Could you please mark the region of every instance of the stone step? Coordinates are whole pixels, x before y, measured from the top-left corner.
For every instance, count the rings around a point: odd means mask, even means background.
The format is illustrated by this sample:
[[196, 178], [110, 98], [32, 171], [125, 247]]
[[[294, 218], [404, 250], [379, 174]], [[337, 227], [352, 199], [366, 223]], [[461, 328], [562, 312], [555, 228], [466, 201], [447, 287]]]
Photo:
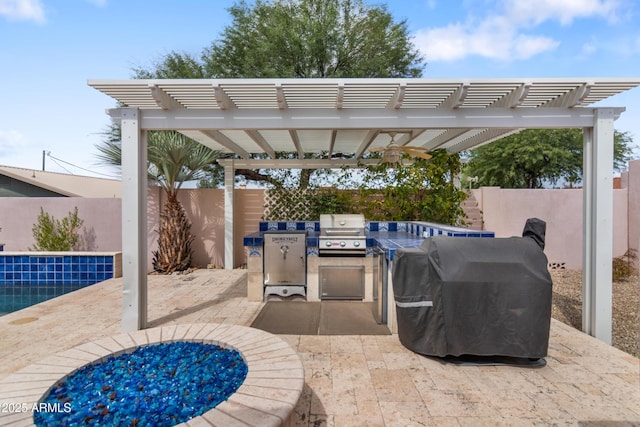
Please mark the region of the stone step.
[[467, 227], [474, 230], [483, 230], [483, 218], [482, 213], [475, 198], [472, 193], [467, 193], [468, 197], [461, 205], [461, 206], [467, 217], [464, 220]]

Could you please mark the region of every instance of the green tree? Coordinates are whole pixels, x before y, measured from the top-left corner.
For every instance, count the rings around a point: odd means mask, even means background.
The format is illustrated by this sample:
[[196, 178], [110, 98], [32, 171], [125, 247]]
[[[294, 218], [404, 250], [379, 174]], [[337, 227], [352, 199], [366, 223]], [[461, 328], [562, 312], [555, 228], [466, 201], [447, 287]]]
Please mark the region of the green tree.
[[[240, 1], [228, 9], [233, 21], [223, 30], [221, 37], [203, 50], [199, 59], [185, 52], [170, 52], [148, 69], [141, 67], [133, 69], [136, 78], [285, 78], [421, 77], [424, 60], [412, 43], [405, 19], [397, 23], [384, 5], [370, 5], [360, 0], [256, 0], [252, 5]], [[292, 176], [288, 171], [237, 170], [235, 175], [243, 175], [245, 179], [273, 183]], [[306, 188], [313, 175], [323, 175], [323, 171], [302, 170], [297, 176], [300, 188]], [[212, 187], [220, 182], [220, 167], [213, 164], [210, 179], [201, 182], [199, 186]], [[292, 158], [292, 153], [278, 153], [278, 158]], [[311, 158], [320, 158], [323, 153], [307, 154]]]
[[257, 0], [252, 7], [242, 0], [229, 9], [233, 22], [224, 29], [221, 40], [215, 42], [203, 52], [204, 67], [207, 75], [220, 78], [255, 78], [288, 77], [311, 78], [342, 77], [420, 77], [422, 70], [422, 58], [411, 42], [405, 20], [396, 23], [384, 5], [367, 5], [361, 0], [279, 0], [269, 1]]
[[[191, 265], [192, 251], [191, 247], [194, 237], [191, 231], [191, 224], [184, 209], [176, 197], [184, 182], [201, 179], [205, 169], [219, 158], [219, 153], [175, 131], [153, 131], [148, 133], [148, 177], [150, 182], [160, 186], [168, 197], [160, 216], [158, 250], [154, 251], [153, 265], [155, 271], [163, 273], [187, 270]], [[119, 166], [122, 160], [121, 143], [114, 132], [109, 130], [102, 144], [96, 146], [100, 153], [98, 157], [103, 163]]]
[[358, 195], [359, 199], [356, 205], [361, 207], [361, 212], [370, 220], [427, 221], [455, 225], [465, 215], [460, 205], [467, 195], [455, 185], [453, 178], [461, 172], [462, 166], [459, 154], [449, 154], [443, 150], [431, 151], [432, 159], [426, 160], [417, 158], [407, 166], [396, 164], [390, 171], [388, 163], [368, 168], [361, 178]]
[[[529, 129], [470, 151], [464, 173], [465, 177], [479, 177], [475, 186], [499, 186], [503, 188], [541, 188], [546, 184], [555, 184], [561, 180], [573, 185], [581, 181], [583, 170], [583, 137], [581, 129]], [[624, 168], [632, 154], [632, 140], [628, 132], [614, 132], [614, 160], [613, 169], [619, 171]]]
[[37, 220], [32, 229], [35, 244], [29, 249], [35, 251], [69, 251], [76, 248], [79, 238], [79, 230], [84, 222], [79, 218], [77, 207], [64, 218], [59, 220], [50, 215], [41, 207]]

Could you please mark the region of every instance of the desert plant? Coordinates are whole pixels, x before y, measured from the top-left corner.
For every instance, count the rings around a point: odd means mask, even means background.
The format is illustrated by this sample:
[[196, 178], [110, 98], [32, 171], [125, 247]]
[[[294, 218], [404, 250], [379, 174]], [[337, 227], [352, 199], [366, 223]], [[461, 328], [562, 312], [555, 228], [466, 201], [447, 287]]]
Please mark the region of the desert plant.
[[[195, 237], [191, 232], [191, 223], [184, 209], [177, 198], [178, 191], [185, 182], [202, 179], [205, 170], [220, 157], [220, 153], [198, 143], [175, 131], [154, 131], [148, 133], [148, 174], [150, 182], [157, 184], [164, 190], [167, 200], [160, 215], [158, 250], [153, 252], [153, 267], [156, 272], [171, 273], [188, 269], [191, 264], [192, 250], [191, 245]], [[121, 135], [119, 129], [113, 129], [105, 134], [107, 139], [97, 147], [100, 152], [99, 159], [106, 164], [121, 165], [122, 158]]]
[[635, 267], [635, 260], [637, 259], [637, 255], [636, 250], [630, 249], [623, 255], [618, 257], [613, 258], [612, 269], [612, 280], [615, 282], [628, 280], [629, 278], [637, 273], [637, 269]]
[[50, 215], [41, 207], [37, 220], [32, 229], [34, 238], [37, 243], [29, 249], [35, 251], [69, 251], [75, 248], [79, 240], [79, 230], [83, 223], [79, 216], [77, 207], [64, 218], [59, 220]]

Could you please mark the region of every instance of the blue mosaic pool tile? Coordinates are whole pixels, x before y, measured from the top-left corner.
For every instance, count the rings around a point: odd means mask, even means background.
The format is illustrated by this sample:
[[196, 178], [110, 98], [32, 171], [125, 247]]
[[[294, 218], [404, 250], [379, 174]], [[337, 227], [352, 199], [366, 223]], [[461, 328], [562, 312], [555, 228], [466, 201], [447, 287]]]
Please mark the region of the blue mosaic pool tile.
[[56, 284], [63, 284], [71, 286], [80, 285], [89, 285], [113, 277], [114, 265], [113, 256], [84, 255], [80, 256], [73, 255], [57, 256], [36, 256], [20, 255], [18, 256], [0, 256], [0, 264], [2, 268], [0, 276], [0, 285], [35, 285], [39, 287]]
[[297, 223], [295, 222], [286, 222], [285, 227], [286, 230], [290, 230], [292, 231], [297, 230]]
[[369, 224], [369, 230], [372, 231], [379, 231], [379, 226], [378, 222], [372, 222], [370, 223]]

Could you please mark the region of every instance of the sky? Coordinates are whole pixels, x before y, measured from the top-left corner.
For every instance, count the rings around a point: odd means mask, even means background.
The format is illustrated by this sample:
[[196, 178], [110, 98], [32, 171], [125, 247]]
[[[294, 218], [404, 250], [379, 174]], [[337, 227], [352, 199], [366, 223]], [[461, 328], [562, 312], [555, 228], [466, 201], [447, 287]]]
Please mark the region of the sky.
[[[45, 166], [46, 171], [116, 178], [115, 168], [99, 164], [96, 146], [102, 139], [101, 133], [110, 125], [105, 109], [115, 107], [115, 100], [86, 85], [89, 79], [130, 79], [134, 68], [149, 69], [165, 55], [175, 51], [199, 56], [203, 50], [219, 39], [225, 27], [232, 24], [228, 10], [236, 0], [0, 0], [0, 165], [40, 170]], [[423, 78], [640, 77], [640, 2], [636, 0], [449, 0], [364, 0], [370, 4], [385, 4], [396, 21], [405, 20], [414, 43], [426, 60]], [[596, 106], [627, 107], [615, 124], [616, 130], [630, 133], [636, 146], [640, 146], [640, 87], [600, 102]], [[638, 148], [634, 157], [640, 157]]]

